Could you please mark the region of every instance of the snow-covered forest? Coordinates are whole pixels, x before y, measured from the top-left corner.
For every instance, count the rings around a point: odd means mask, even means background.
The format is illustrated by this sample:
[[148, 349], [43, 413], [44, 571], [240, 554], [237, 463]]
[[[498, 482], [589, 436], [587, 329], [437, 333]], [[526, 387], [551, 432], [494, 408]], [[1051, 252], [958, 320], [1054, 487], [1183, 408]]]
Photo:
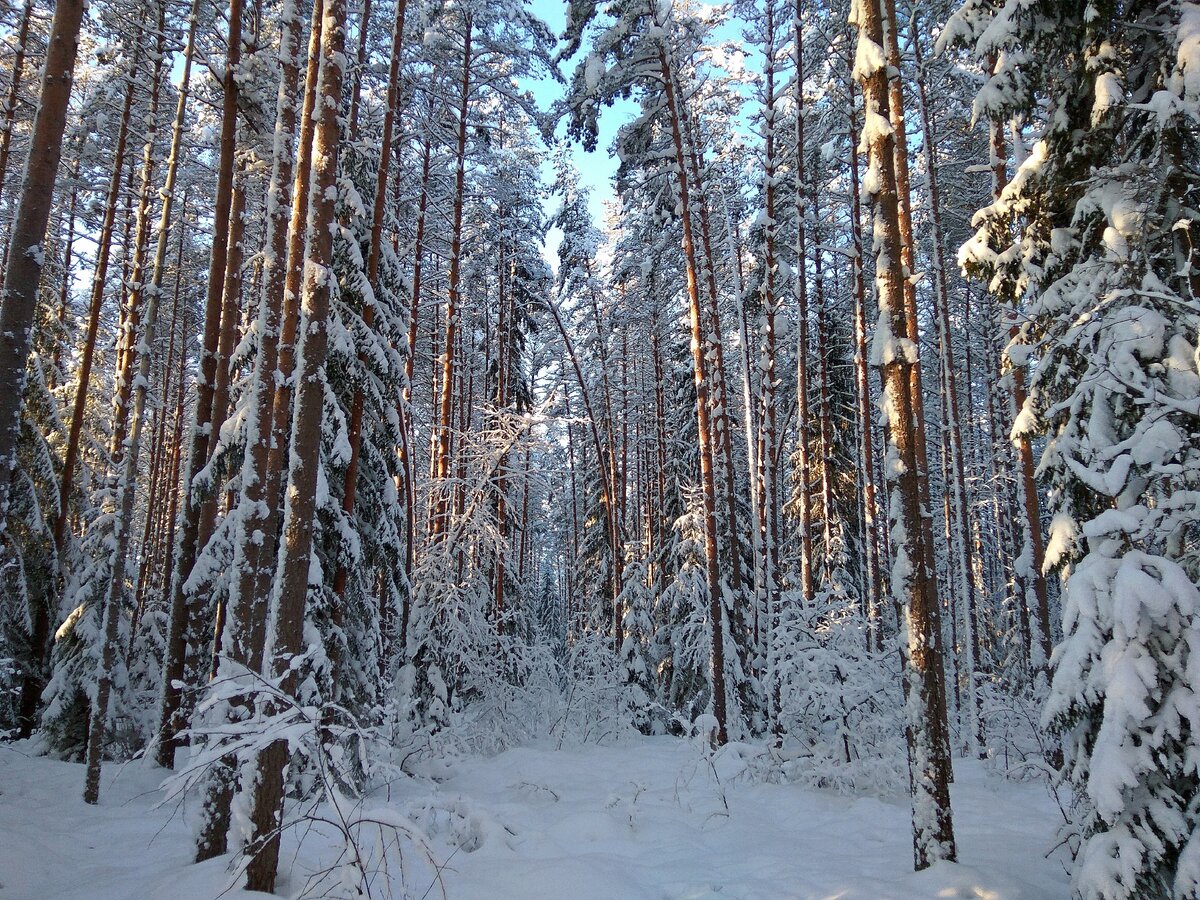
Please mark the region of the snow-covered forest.
[[233, 889], [314, 897], [1197, 898], [1200, 890], [1200, 3], [1192, 0], [347, 0], [0, 0], [0, 894], [6, 897], [215, 897]]

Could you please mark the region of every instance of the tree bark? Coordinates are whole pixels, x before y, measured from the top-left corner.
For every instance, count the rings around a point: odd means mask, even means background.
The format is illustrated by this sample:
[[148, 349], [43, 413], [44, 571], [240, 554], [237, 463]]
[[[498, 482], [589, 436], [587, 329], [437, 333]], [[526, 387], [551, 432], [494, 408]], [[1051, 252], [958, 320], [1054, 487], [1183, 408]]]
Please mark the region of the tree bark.
[[181, 684], [184, 678], [190, 640], [200, 641], [200, 634], [191, 634], [198, 612], [186, 587], [199, 552], [204, 498], [193, 493], [193, 479], [207, 465], [212, 445], [212, 416], [227, 253], [227, 240], [232, 202], [239, 88], [235, 76], [241, 53], [242, 0], [230, 0], [217, 188], [213, 212], [213, 244], [208, 275], [199, 377], [195, 386], [196, 398], [190, 430], [188, 456], [182, 488], [183, 508], [174, 552], [173, 577], [168, 589], [171, 595], [170, 612], [156, 760], [162, 767], [173, 768], [179, 732], [187, 726], [191, 708]]
[[798, 112], [795, 125], [795, 214], [797, 225], [795, 296], [797, 307], [797, 354], [796, 371], [797, 417], [796, 460], [798, 484], [797, 511], [800, 546], [800, 588], [804, 603], [811, 604], [815, 594], [812, 535], [813, 529], [810, 475], [809, 406], [808, 400], [809, 324], [807, 273], [806, 229], [808, 184], [805, 162], [805, 124], [806, 110], [803, 91], [805, 72], [803, 52], [803, 0], [796, 0], [793, 19], [795, 66], [794, 88]]
[[877, 508], [872, 406], [868, 365], [866, 291], [863, 263], [863, 238], [858, 146], [860, 137], [855, 110], [852, 80], [848, 85], [851, 203], [852, 266], [854, 286], [854, 359], [861, 463], [860, 479], [862, 487], [861, 502], [863, 521], [865, 615], [868, 629], [867, 639], [868, 649], [877, 650], [882, 647], [882, 584], [879, 553], [879, 532], [876, 517]]
[[12, 131], [15, 123], [15, 114], [24, 68], [30, 24], [32, 18], [33, 0], [25, 0], [15, 42], [15, 48], [10, 75], [10, 82], [3, 109], [3, 127], [0, 133], [0, 197], [5, 185], [11, 148]]
[[[374, 327], [375, 305], [380, 288], [379, 271], [382, 253], [383, 225], [386, 209], [387, 189], [402, 58], [406, 5], [406, 0], [397, 0], [393, 30], [393, 41], [382, 133], [380, 140], [380, 157], [377, 172], [366, 276], [373, 293], [372, 301], [364, 305], [362, 315], [364, 327], [369, 330]], [[348, 430], [350, 454], [344, 478], [343, 510], [349, 519], [354, 514], [361, 442], [364, 396], [360, 387], [354, 393]], [[339, 599], [344, 596], [348, 574], [344, 565], [339, 565], [333, 584], [334, 592]], [[369, 0], [364, 0], [363, 16], [369, 16]], [[359, 352], [359, 364], [367, 363], [365, 353]], [[358, 93], [352, 91], [352, 98], [356, 98]]]
[[466, 145], [470, 91], [472, 35], [472, 17], [467, 13], [464, 22], [464, 51], [461, 77], [456, 152], [455, 192], [450, 259], [449, 263], [444, 352], [441, 362], [441, 387], [438, 425], [436, 434], [435, 473], [437, 496], [431, 532], [431, 539], [438, 543], [447, 532], [451, 511], [451, 497], [453, 492], [448, 483], [450, 478], [452, 417], [455, 382], [455, 351], [460, 299], [460, 279], [462, 248], [462, 226], [465, 186]]
[[901, 655], [905, 672], [906, 738], [908, 747], [915, 869], [920, 870], [939, 860], [955, 860], [956, 853], [949, 797], [950, 761], [944, 739], [946, 717], [942, 651], [929, 546], [922, 537], [921, 479], [927, 474], [920, 468], [914, 390], [919, 357], [908, 319], [896, 169], [897, 133], [889, 120], [888, 67], [883, 58], [883, 14], [880, 0], [863, 0], [857, 4], [858, 47], [854, 74], [862, 84], [866, 118], [863, 141], [868, 153], [876, 251], [876, 277], [880, 314], [872, 355], [882, 374], [886, 401], [890, 533], [893, 552], [892, 599], [903, 612]]
[[688, 289], [692, 355], [696, 393], [698, 443], [700, 452], [703, 496], [703, 516], [709, 621], [711, 631], [710, 652], [710, 681], [712, 713], [717, 723], [713, 740], [718, 746], [728, 742], [724, 647], [724, 636], [727, 630], [719, 571], [718, 536], [716, 518], [716, 488], [713, 464], [712, 425], [710, 418], [709, 377], [703, 330], [705, 321], [700, 299], [684, 144], [673, 72], [665, 47], [660, 46], [658, 55], [674, 148]]
[[[125, 347], [122, 369], [117, 373], [110, 444], [110, 480], [114, 501], [108, 583], [101, 606], [102, 651], [95, 698], [89, 726], [84, 802], [97, 804], [113, 671], [116, 660], [121, 601], [125, 592], [130, 530], [146, 397], [155, 342], [155, 332], [160, 291], [156, 283], [148, 290], [142, 289], [143, 247], [147, 241], [150, 198], [154, 177], [158, 106], [164, 62], [166, 11], [165, 0], [159, 0], [147, 131], [143, 153], [130, 292], [127, 303], [126, 330], [121, 339]], [[166, 252], [167, 223], [163, 222], [155, 262], [160, 278]], [[173, 185], [174, 171], [168, 175], [168, 184]], [[137, 360], [137, 379], [132, 368]], [[146, 302], [143, 321], [142, 299]]]
[[[283, 676], [282, 690], [289, 695], [296, 690], [298, 674], [290, 668], [291, 659], [302, 649], [314, 521], [324, 394], [323, 372], [328, 348], [328, 321], [332, 290], [333, 223], [335, 219], [335, 189], [339, 140], [338, 117], [342, 90], [345, 0], [329, 0], [324, 4], [319, 47], [319, 105], [316, 109], [311, 164], [302, 312], [295, 409], [284, 511], [282, 543], [275, 580], [273, 629], [264, 662], [273, 678]], [[260, 757], [253, 813], [255, 855], [247, 871], [247, 889], [273, 892], [277, 870], [287, 742], [274, 742]], [[262, 828], [260, 824], [270, 821], [274, 827]]]

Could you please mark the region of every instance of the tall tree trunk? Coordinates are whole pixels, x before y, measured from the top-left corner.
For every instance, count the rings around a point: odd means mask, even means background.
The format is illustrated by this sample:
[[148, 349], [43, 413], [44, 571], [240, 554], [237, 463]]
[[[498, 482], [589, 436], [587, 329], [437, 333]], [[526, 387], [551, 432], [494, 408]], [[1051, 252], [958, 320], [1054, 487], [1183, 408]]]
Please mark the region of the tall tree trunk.
[[464, 51], [460, 85], [460, 96], [456, 151], [455, 191], [450, 259], [449, 263], [444, 354], [441, 361], [441, 389], [438, 422], [436, 434], [435, 473], [437, 495], [431, 537], [436, 542], [443, 538], [447, 530], [451, 513], [451, 499], [453, 492], [450, 485], [452, 415], [455, 383], [455, 351], [460, 300], [460, 279], [462, 248], [462, 224], [465, 189], [466, 146], [470, 92], [472, 36], [472, 18], [468, 13], [465, 17]]
[[[279, 365], [284, 342], [290, 349], [295, 339], [298, 302], [286, 289], [289, 272], [288, 239], [291, 220], [301, 214], [288, 200], [298, 174], [292, 170], [297, 119], [295, 102], [299, 81], [299, 49], [304, 21], [293, 0], [288, 0], [281, 11], [280, 65], [271, 174], [268, 188], [266, 233], [264, 237], [264, 269], [257, 305], [259, 339], [247, 405], [248, 445], [242, 461], [242, 492], [237, 502], [229, 594], [227, 604], [228, 626], [218, 620], [212, 660], [212, 676], [233, 678], [242, 667], [254, 673], [263, 669], [269, 601], [275, 568], [278, 525], [280, 516], [278, 497], [285, 457], [271, 452], [277, 442], [286, 444], [286, 437], [273, 425], [275, 401], [286, 392]], [[234, 788], [234, 758], [219, 763], [210, 776], [201, 848], [210, 852], [226, 844]], [[320, 34], [319, 1], [313, 13], [313, 29]], [[231, 221], [231, 235], [241, 227]], [[235, 292], [233, 284], [227, 279], [229, 295]], [[231, 310], [226, 306], [223, 329]], [[306, 99], [304, 115], [311, 115]]]
[[[166, 0], [158, 0], [154, 61], [137, 211], [125, 333], [119, 339], [126, 349], [116, 379], [109, 453], [113, 502], [108, 583], [100, 609], [102, 644], [96, 691], [89, 726], [84, 801], [92, 805], [98, 802], [102, 755], [106, 732], [108, 709], [118, 649], [118, 628], [125, 591], [129, 544], [146, 397], [154, 348], [162, 269], [165, 262], [169, 219], [161, 222], [154, 269], [160, 283], [152, 283], [150, 290], [143, 290], [143, 248], [148, 241], [151, 195], [154, 179], [158, 108], [165, 57]], [[173, 146], [173, 161], [166, 192], [172, 188], [178, 147]]]
[[740, 600], [743, 592], [742, 564], [739, 531], [737, 526], [736, 475], [733, 458], [733, 438], [728, 406], [727, 380], [716, 277], [716, 258], [713, 252], [708, 201], [700, 158], [700, 142], [699, 127], [690, 114], [686, 96], [677, 72], [672, 72], [682, 135], [695, 192], [695, 205], [698, 218], [703, 255], [697, 254], [697, 263], [702, 264], [707, 299], [705, 337], [705, 354], [713, 358], [709, 371], [711, 384], [710, 395], [712, 434], [714, 445], [714, 473], [719, 482], [724, 516], [719, 525], [724, 528], [729, 559], [730, 583], [734, 596]]
[[812, 602], [815, 593], [812, 536], [813, 531], [811, 495], [808, 386], [809, 343], [806, 235], [808, 185], [805, 162], [805, 120], [807, 113], [804, 95], [805, 68], [803, 53], [804, 0], [796, 0], [793, 19], [795, 76], [793, 89], [798, 112], [795, 124], [794, 198], [797, 227], [795, 294], [797, 309], [796, 391], [797, 407], [796, 463], [798, 483], [797, 512], [800, 543], [800, 587], [802, 597], [806, 604]]
[[[245, 185], [246, 172], [242, 170], [235, 175], [230, 211], [226, 263], [223, 277], [221, 322], [217, 347], [215, 375], [209, 426], [210, 434], [209, 457], [211, 461], [217, 449], [221, 431], [231, 410], [232, 380], [231, 361], [236, 348], [241, 317], [242, 262], [244, 257], [245, 213], [247, 199]], [[216, 529], [221, 498], [217, 484], [206, 485], [208, 495], [201, 509], [197, 545], [198, 553], [202, 553]], [[209, 658], [208, 675], [215, 678], [225, 625], [226, 603], [220, 599], [215, 605], [212, 638], [208, 646]], [[198, 593], [207, 586], [198, 584], [193, 586]]]
[[349, 138], [351, 143], [357, 142], [359, 130], [359, 117], [361, 104], [362, 84], [368, 59], [367, 42], [372, 6], [371, 0], [362, 0], [359, 12], [355, 63], [351, 72], [351, 86], [349, 90], [350, 106], [349, 117]]
[[[1030, 662], [1033, 673], [1048, 673], [1052, 642], [1047, 586], [1043, 572], [1044, 544], [1032, 446], [1027, 433], [1011, 438], [1016, 451], [1019, 470], [1016, 477], [1018, 506], [1017, 515], [1023, 543], [1018, 560], [1029, 559], [1028, 565], [1016, 573], [1021, 594], [1019, 600], [1027, 608], [1032, 607], [1028, 614], [1030, 638]], [[993, 174], [993, 198], [998, 201], [1007, 185], [1007, 155], [1002, 128], [996, 122], [990, 126], [990, 161]], [[1015, 422], [1024, 407], [1027, 397], [1024, 367], [1013, 364], [1009, 373], [1009, 425]], [[1016, 338], [1019, 330], [1019, 317], [1015, 313], [1009, 317], [1007, 333], [1010, 341]], [[1006, 433], [1001, 439], [1011, 437]]]
[[75, 470], [77, 466], [84, 418], [112, 247], [116, 215], [124, 174], [123, 169], [134, 95], [137, 86], [141, 48], [141, 32], [139, 28], [133, 53], [117, 136], [112, 170], [100, 232], [98, 238], [87, 325], [76, 375], [76, 383], [60, 484], [59, 512], [54, 525], [54, 540], [59, 553], [63, 554]]
[[[176, 268], [167, 356], [162, 374], [161, 393], [154, 430], [153, 457], [152, 462], [144, 528], [140, 546], [141, 559], [136, 584], [136, 597], [133, 618], [131, 622], [127, 656], [132, 653], [138, 624], [144, 611], [147, 582], [154, 559], [154, 553], [150, 552], [152, 529], [163, 527], [161, 495], [165, 489], [174, 492], [175, 483], [166, 481], [166, 469], [173, 456], [174, 446], [168, 447], [165, 442], [169, 396], [174, 385], [172, 377], [178, 331], [187, 199], [185, 195], [179, 221]], [[171, 154], [168, 159], [166, 181], [162, 192], [164, 209], [172, 205], [175, 167], [178, 155], [173, 136]], [[161, 268], [156, 250], [155, 268], [151, 283], [151, 290], [160, 290]], [[160, 218], [160, 243], [168, 221]], [[180, 340], [180, 354], [186, 357], [186, 345]]]
[[194, 655], [199, 654], [201, 635], [192, 632], [198, 612], [186, 587], [199, 552], [205, 498], [193, 492], [193, 479], [207, 465], [213, 443], [212, 420], [218, 346], [221, 324], [234, 174], [239, 87], [235, 75], [241, 57], [242, 0], [230, 0], [217, 187], [213, 212], [213, 243], [207, 282], [199, 377], [195, 386], [196, 396], [189, 436], [188, 458], [182, 488], [183, 508], [177, 534], [172, 582], [168, 588], [171, 596], [162, 703], [160, 708], [157, 764], [172, 769], [180, 731], [186, 728], [190, 713], [189, 695], [182, 689], [190, 642], [195, 642]]
[[716, 487], [713, 463], [712, 426], [710, 419], [709, 377], [703, 330], [706, 320], [700, 300], [695, 246], [692, 231], [692, 218], [683, 135], [673, 70], [665, 46], [660, 46], [658, 53], [660, 70], [665, 91], [675, 157], [688, 291], [694, 380], [697, 396], [697, 427], [701, 466], [706, 572], [710, 631], [710, 679], [712, 714], [716, 720], [715, 743], [723, 746], [728, 740], [725, 673], [724, 640], [727, 628], [719, 571], [719, 549], [716, 516]]
[[6, 180], [16, 108], [23, 75], [29, 31], [33, 9], [33, 0], [25, 0], [17, 33], [8, 89], [3, 110], [3, 124], [0, 133], [0, 197], [2, 195]]
[[[883, 0], [881, 7], [884, 45], [886, 54], [890, 120], [894, 135], [893, 147], [905, 312], [908, 341], [919, 347], [920, 335], [915, 282], [912, 276], [916, 272], [904, 99], [901, 82], [902, 65], [894, 0]], [[933, 510], [929, 485], [929, 468], [921, 366], [910, 368], [916, 462], [921, 472], [916, 484], [919, 490], [920, 538], [924, 545], [923, 556], [925, 571], [917, 574], [929, 585], [934, 626], [941, 630], [941, 603], [939, 598], [933, 532]], [[934, 725], [940, 729], [937, 737], [944, 745], [944, 753], [950, 755], [950, 739], [947, 721], [943, 718]], [[944, 679], [932, 686], [943, 692], [939, 702], [943, 709], [946, 704]]]
[[973, 548], [968, 510], [970, 505], [962, 441], [962, 426], [956, 372], [942, 225], [940, 186], [937, 169], [932, 118], [927, 96], [926, 72], [922, 56], [921, 43], [919, 39], [913, 41], [918, 103], [922, 128], [930, 218], [935, 310], [938, 330], [942, 381], [944, 389], [948, 433], [950, 501], [953, 543], [958, 590], [963, 602], [963, 620], [968, 631], [966, 638], [968, 649], [968, 728], [976, 755], [984, 752], [983, 726], [977, 680], [980, 667], [977, 613], [978, 594], [974, 576]]
[[874, 241], [876, 248], [876, 278], [880, 312], [872, 360], [881, 368], [886, 400], [890, 535], [894, 554], [890, 583], [895, 603], [905, 616], [901, 654], [905, 672], [906, 737], [908, 746], [915, 868], [920, 870], [939, 860], [953, 860], [956, 855], [949, 796], [950, 760], [942, 736], [947, 733], [942, 650], [930, 547], [922, 538], [921, 480], [925, 475], [919, 464], [914, 385], [920, 385], [913, 372], [919, 365], [918, 344], [912, 339], [904, 286], [906, 278], [903, 260], [895, 158], [898, 135], [889, 120], [888, 67], [882, 52], [884, 26], [880, 0], [864, 0], [856, 5], [858, 35], [855, 74], [862, 84], [866, 119], [862, 141], [868, 150], [870, 198], [874, 212]]
[[820, 486], [823, 553], [823, 575], [827, 583], [832, 583], [835, 575], [835, 564], [833, 530], [834, 518], [832, 486], [833, 452], [833, 434], [829, 380], [829, 361], [830, 345], [822, 243], [821, 214], [818, 194], [814, 189], [812, 233], [813, 238], [814, 294], [816, 310], [816, 332], [815, 345], [817, 368], [816, 375], [818, 400], [817, 419], [822, 455]]
[[[290, 662], [302, 649], [320, 456], [324, 387], [323, 371], [328, 349], [328, 322], [332, 290], [333, 223], [335, 219], [335, 191], [339, 136], [338, 117], [342, 89], [345, 0], [329, 0], [324, 4], [319, 51], [319, 105], [316, 109], [311, 165], [301, 329], [295, 408], [281, 547], [275, 580], [273, 629], [265, 657], [270, 677], [282, 677], [281, 688], [288, 695], [296, 690], [298, 677]], [[254, 857], [247, 871], [247, 889], [270, 892], [274, 889], [279, 853], [278, 825], [281, 819], [284, 790], [283, 770], [287, 760], [288, 742], [276, 741], [260, 757], [254, 800]]]
[[[287, 292], [289, 225], [294, 215], [293, 199], [297, 117], [296, 97], [299, 87], [303, 18], [295, 0], [286, 0], [281, 12], [280, 70], [271, 174], [268, 187], [266, 230], [264, 237], [264, 269], [258, 301], [258, 330], [260, 335], [246, 412], [251, 434], [242, 464], [242, 491], [238, 503], [229, 596], [230, 638], [219, 648], [223, 654], [254, 671], [261, 670], [268, 600], [276, 559], [276, 537], [279, 519], [278, 487], [283, 471], [270, 469], [270, 452], [277, 435], [273, 428], [273, 413], [280, 359], [281, 328], [285, 304], [293, 342], [299, 305]], [[314, 11], [313, 26], [319, 36], [319, 12]]]
[[[50, 32], [38, 109], [33, 124], [30, 147], [5, 269], [0, 312], [0, 541], [5, 539], [11, 482], [16, 465], [22, 401], [27, 378], [26, 366], [32, 342], [36, 299], [44, 261], [43, 247], [61, 154], [63, 135], [83, 12], [84, 0], [58, 0]], [[22, 684], [22, 734], [29, 730], [44, 681], [45, 646], [48, 638], [49, 610], [37, 603], [31, 637], [34, 657]]]
[[[419, 326], [426, 218], [429, 195], [432, 134], [430, 121], [423, 140], [421, 183], [416, 222], [413, 252], [412, 291], [405, 360], [404, 379], [401, 390], [401, 428], [406, 519], [404, 571], [406, 579], [410, 581], [415, 564], [417, 520], [416, 512], [415, 461], [415, 445], [412, 424], [412, 384], [415, 371]], [[406, 634], [406, 617], [402, 616], [401, 634]], [[429, 99], [429, 116], [432, 121], [433, 102]]]
[[[113, 232], [121, 186], [134, 92], [142, 46], [140, 27], [134, 41], [133, 55], [116, 140], [112, 177], [109, 181], [107, 198], [96, 248], [96, 262], [92, 276], [91, 301], [85, 335], [76, 372], [76, 389], [59, 484], [59, 510], [54, 519], [54, 545], [62, 565], [66, 563], [66, 529], [71, 510], [71, 492], [79, 456], [79, 445], [96, 347], [96, 340], [108, 271], [109, 255], [113, 245]], [[50, 624], [48, 607], [39, 603], [34, 611], [34, 625], [30, 647], [32, 658], [22, 686], [23, 728], [31, 730], [46, 681], [44, 677]]]
[[[773, 624], [781, 603], [781, 582], [778, 505], [778, 413], [776, 356], [779, 297], [776, 275], [779, 265], [776, 248], [776, 183], [778, 175], [775, 116], [775, 45], [776, 41], [775, 0], [766, 0], [764, 26], [765, 59], [763, 96], [761, 100], [765, 141], [763, 184], [765, 211], [761, 330], [759, 377], [761, 409], [758, 419], [760, 428], [757, 451], [754, 457], [758, 468], [751, 476], [757, 483], [757, 528], [762, 555], [762, 585], [760, 589], [768, 621]], [[773, 685], [770, 704], [777, 715]], [[770, 634], [767, 639], [773, 643], [777, 636]]]
[[[402, 59], [406, 4], [406, 0], [397, 0], [393, 30], [393, 42], [382, 134], [380, 140], [380, 157], [377, 172], [366, 276], [373, 293], [372, 302], [364, 305], [362, 315], [364, 327], [368, 330], [374, 327], [375, 306], [380, 288], [379, 276], [383, 239], [383, 221], [385, 217], [388, 179]], [[353, 516], [355, 506], [361, 439], [364, 398], [363, 391], [359, 387], [353, 395], [348, 437], [350, 454], [344, 479], [343, 510], [349, 519]], [[333, 587], [338, 599], [344, 596], [348, 573], [344, 565], [340, 565], [334, 577]], [[359, 352], [360, 365], [367, 363], [365, 352]], [[364, 16], [369, 15], [369, 0], [364, 0]]]
[[877, 508], [872, 406], [868, 364], [866, 290], [863, 262], [863, 243], [859, 166], [859, 147], [860, 133], [855, 112], [853, 81], [848, 83], [850, 119], [849, 124], [851, 203], [852, 266], [854, 286], [854, 360], [861, 463], [860, 470], [863, 531], [865, 612], [868, 628], [868, 647], [876, 651], [882, 647], [882, 603], [883, 589], [879, 553], [879, 532], [876, 516]]
[[[74, 258], [80, 175], [82, 159], [82, 141], [79, 141], [70, 176], [71, 195], [66, 216], [67, 222], [67, 233], [64, 244], [63, 257], [63, 270], [59, 293], [59, 303], [57, 322], [63, 334], [67, 333], [73, 281], [72, 269]], [[49, 382], [52, 390], [57, 389], [63, 376], [62, 351], [65, 341], [55, 340]]]

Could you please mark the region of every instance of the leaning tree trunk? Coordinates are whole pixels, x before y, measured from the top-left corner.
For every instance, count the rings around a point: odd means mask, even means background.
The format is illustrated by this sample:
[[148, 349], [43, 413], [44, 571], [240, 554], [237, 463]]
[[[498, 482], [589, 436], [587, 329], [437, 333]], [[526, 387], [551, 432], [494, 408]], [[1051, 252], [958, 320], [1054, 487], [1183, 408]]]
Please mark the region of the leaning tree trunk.
[[945, 742], [946, 720], [941, 633], [938, 624], [930, 549], [922, 537], [921, 479], [926, 475], [919, 466], [914, 385], [920, 385], [913, 372], [919, 365], [918, 345], [912, 340], [906, 300], [895, 157], [897, 135], [889, 119], [887, 66], [882, 53], [883, 19], [880, 0], [861, 0], [857, 6], [858, 46], [855, 73], [862, 85], [866, 118], [862, 140], [868, 151], [868, 197], [873, 207], [877, 289], [880, 311], [873, 355], [881, 370], [886, 401], [890, 535], [894, 559], [890, 582], [894, 602], [905, 616], [901, 654], [905, 672], [906, 737], [908, 748], [915, 868], [921, 870], [940, 860], [955, 860], [956, 853], [949, 797], [950, 761]]

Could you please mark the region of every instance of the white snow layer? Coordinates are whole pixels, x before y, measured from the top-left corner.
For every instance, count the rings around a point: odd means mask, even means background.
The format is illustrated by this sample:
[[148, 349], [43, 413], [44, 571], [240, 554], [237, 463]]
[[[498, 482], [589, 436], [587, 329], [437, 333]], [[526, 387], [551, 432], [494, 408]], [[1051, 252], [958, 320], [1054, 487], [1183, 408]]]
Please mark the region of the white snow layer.
[[[956, 760], [956, 782], [952, 787], [960, 860], [915, 875], [911, 870], [910, 809], [906, 798], [851, 797], [748, 777], [762, 748], [734, 744], [709, 757], [694, 741], [661, 737], [555, 749], [553, 742], [515, 749], [492, 758], [469, 758], [426, 766], [425, 776], [400, 781], [366, 800], [366, 809], [382, 819], [410, 822], [424, 833], [431, 859], [444, 867], [437, 886], [421, 851], [409, 846], [410, 883], [382, 896], [444, 896], [451, 900], [570, 897], [574, 900], [697, 898], [886, 900], [890, 898], [972, 898], [1041, 900], [1068, 896], [1068, 882], [1059, 856], [1043, 857], [1054, 841], [1057, 812], [1043, 784], [1011, 781], [986, 773], [981, 764]], [[15, 898], [175, 898], [215, 898], [230, 884], [230, 857], [193, 865], [192, 831], [199, 808], [195, 799], [176, 809], [155, 807], [163, 772], [140, 763], [106, 766], [99, 808], [81, 803], [83, 767], [26, 754], [27, 741], [0, 747], [0, 896]], [[297, 896], [312, 873], [332, 863], [337, 850], [329, 833], [316, 828], [297, 850], [298, 830], [284, 836], [278, 896]]]

